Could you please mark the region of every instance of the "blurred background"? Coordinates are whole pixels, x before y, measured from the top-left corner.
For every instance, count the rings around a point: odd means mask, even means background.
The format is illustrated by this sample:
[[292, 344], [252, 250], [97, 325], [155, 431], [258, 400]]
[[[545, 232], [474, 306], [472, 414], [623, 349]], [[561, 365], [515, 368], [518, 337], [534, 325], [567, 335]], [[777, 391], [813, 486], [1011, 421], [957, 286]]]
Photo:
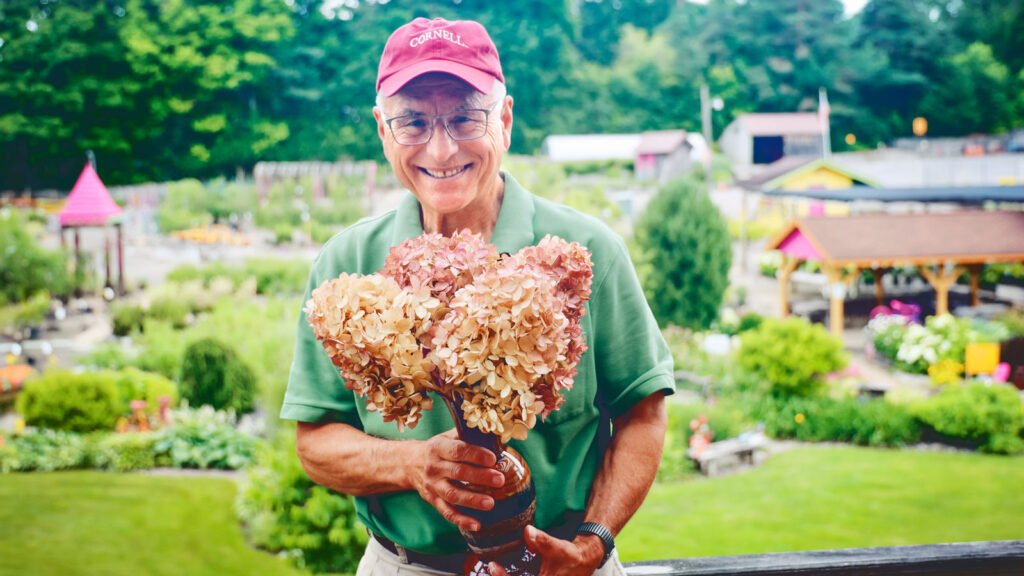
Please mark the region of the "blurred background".
[[646, 503], [618, 539], [619, 554], [641, 575], [644, 562], [730, 555], [1024, 539], [1024, 407], [1024, 0], [593, 0], [490, 2], [479, 0], [0, 0], [0, 574], [353, 574], [367, 538], [348, 497], [311, 484], [294, 456], [294, 424], [278, 420], [309, 268], [323, 242], [360, 218], [387, 212], [405, 194], [383, 158], [372, 111], [378, 57], [390, 32], [416, 16], [478, 20], [488, 29], [500, 54], [515, 112], [511, 151], [503, 165], [530, 191], [599, 217], [622, 236], [675, 359], [677, 384], [661, 471]]

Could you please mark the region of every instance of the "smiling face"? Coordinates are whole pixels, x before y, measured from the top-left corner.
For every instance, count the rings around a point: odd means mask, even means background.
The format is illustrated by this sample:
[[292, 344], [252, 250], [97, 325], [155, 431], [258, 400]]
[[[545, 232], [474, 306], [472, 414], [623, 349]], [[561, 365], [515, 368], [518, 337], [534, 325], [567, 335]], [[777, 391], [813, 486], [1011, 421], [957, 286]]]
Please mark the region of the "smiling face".
[[[484, 96], [457, 78], [443, 74], [427, 74], [414, 80], [393, 96], [383, 99], [374, 111], [384, 152], [397, 178], [420, 201], [424, 231], [448, 234], [465, 227], [489, 237], [499, 212], [503, 183], [498, 173], [503, 156], [510, 144], [512, 121], [512, 99], [501, 90]], [[441, 119], [435, 122], [433, 134], [427, 143], [413, 146], [399, 145], [387, 123], [387, 119], [413, 114], [446, 116], [460, 109], [489, 109], [499, 98], [504, 99], [489, 114], [485, 135], [475, 140], [454, 141], [448, 134]]]

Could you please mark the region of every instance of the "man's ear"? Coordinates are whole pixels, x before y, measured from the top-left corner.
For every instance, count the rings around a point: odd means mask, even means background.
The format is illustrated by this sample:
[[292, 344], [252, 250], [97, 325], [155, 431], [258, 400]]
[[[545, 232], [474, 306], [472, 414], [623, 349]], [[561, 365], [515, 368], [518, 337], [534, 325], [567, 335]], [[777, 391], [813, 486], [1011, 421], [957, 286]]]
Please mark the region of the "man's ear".
[[383, 113], [379, 107], [375, 106], [373, 109], [373, 114], [376, 121], [377, 122], [378, 134], [386, 159], [390, 162], [390, 153], [389, 148], [386, 144], [387, 140], [387, 127], [384, 121]]
[[505, 150], [507, 151], [510, 147], [513, 122], [513, 97], [506, 95], [504, 104], [502, 108], [501, 118], [503, 135]]

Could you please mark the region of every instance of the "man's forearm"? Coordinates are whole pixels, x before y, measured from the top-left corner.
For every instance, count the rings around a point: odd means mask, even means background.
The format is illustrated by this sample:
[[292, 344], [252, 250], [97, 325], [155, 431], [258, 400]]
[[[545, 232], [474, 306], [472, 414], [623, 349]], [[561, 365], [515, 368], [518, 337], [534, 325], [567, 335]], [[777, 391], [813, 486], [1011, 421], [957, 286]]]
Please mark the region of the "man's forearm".
[[454, 430], [434, 436], [427, 440], [386, 440], [372, 437], [349, 425], [337, 423], [319, 425], [300, 422], [297, 431], [297, 452], [305, 470], [314, 482], [344, 493], [361, 496], [404, 490], [415, 490], [447, 520], [465, 529], [479, 530], [480, 522], [459, 509], [465, 507], [481, 510], [492, 510], [494, 503], [492, 496], [470, 490], [468, 486], [502, 486], [503, 474], [494, 468], [495, 456], [489, 450], [460, 441], [455, 436]]
[[642, 401], [614, 423], [614, 433], [601, 467], [596, 475], [586, 510], [585, 521], [596, 522], [604, 525], [617, 535], [640, 506], [654, 481], [661, 458], [667, 422], [667, 414], [664, 395], [660, 391]]
[[344, 493], [359, 496], [409, 489], [413, 487], [405, 470], [411, 456], [408, 450], [415, 450], [414, 441], [393, 441], [372, 437], [349, 425], [338, 423], [320, 425], [298, 422], [296, 450], [303, 466], [310, 478], [316, 483]]

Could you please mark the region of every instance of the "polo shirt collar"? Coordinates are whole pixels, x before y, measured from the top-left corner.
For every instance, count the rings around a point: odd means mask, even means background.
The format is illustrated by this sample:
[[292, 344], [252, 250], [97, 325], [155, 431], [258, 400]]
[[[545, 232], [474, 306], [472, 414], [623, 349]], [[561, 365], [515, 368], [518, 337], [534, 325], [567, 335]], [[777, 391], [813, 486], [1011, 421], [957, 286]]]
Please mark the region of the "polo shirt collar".
[[[535, 209], [532, 196], [506, 171], [501, 171], [500, 175], [506, 183], [500, 213], [490, 242], [495, 245], [499, 253], [514, 253], [525, 247], [535, 244], [533, 221]], [[423, 231], [420, 216], [420, 204], [413, 194], [409, 193], [403, 197], [396, 211], [395, 226], [391, 245], [395, 246], [403, 241], [421, 235]]]

